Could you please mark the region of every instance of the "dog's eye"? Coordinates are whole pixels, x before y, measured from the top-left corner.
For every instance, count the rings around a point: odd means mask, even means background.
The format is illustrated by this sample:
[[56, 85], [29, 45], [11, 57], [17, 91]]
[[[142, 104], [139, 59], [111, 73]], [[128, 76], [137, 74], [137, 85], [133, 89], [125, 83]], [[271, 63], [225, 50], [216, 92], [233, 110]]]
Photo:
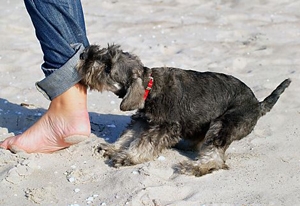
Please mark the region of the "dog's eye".
[[109, 60], [111, 59], [108, 60], [104, 61], [106, 60], [103, 61], [105, 65], [105, 71], [106, 73], [110, 73], [112, 68], [112, 62]]
[[110, 73], [111, 71], [111, 65], [106, 65], [105, 67], [105, 71], [106, 73]]

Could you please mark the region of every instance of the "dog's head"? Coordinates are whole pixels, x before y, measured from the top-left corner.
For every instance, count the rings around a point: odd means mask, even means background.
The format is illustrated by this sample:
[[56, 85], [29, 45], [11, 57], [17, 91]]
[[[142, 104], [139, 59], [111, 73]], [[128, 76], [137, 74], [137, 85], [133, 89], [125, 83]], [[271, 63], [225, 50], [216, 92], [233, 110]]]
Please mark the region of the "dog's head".
[[143, 85], [142, 77], [144, 73], [144, 66], [137, 56], [122, 51], [118, 45], [110, 45], [106, 48], [101, 48], [97, 45], [91, 45], [90, 47], [86, 48], [80, 57], [80, 61], [78, 65], [78, 70], [82, 77], [81, 82], [86, 85], [92, 90], [105, 91], [111, 91], [121, 98], [123, 98], [120, 107], [122, 111], [128, 111], [142, 108], [144, 105], [143, 97], [145, 89]]

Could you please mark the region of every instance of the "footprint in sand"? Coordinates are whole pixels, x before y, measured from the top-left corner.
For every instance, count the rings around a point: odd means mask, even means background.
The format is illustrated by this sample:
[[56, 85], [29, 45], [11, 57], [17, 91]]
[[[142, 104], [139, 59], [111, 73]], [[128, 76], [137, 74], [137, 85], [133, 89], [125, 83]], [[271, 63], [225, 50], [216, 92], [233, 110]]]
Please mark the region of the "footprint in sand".
[[35, 156], [21, 153], [23, 154], [13, 154], [10, 152], [6, 150], [0, 150], [0, 156], [2, 157], [0, 161], [0, 165], [4, 166], [3, 170], [0, 173], [0, 182], [5, 181], [6, 181], [12, 184], [18, 184], [24, 180], [32, 174], [35, 169], [38, 169], [39, 166], [35, 164], [35, 160], [34, 162]]

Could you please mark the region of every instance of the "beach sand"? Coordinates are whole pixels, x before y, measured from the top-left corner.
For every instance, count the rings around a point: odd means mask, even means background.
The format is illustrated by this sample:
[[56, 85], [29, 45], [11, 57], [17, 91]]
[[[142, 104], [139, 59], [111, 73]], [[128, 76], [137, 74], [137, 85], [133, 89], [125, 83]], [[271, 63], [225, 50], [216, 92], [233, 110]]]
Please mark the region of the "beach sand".
[[[101, 142], [114, 142], [129, 121], [132, 113], [119, 111], [120, 100], [111, 93], [88, 92], [88, 105], [93, 133], [88, 140], [52, 154], [13, 154], [9, 151], [0, 150], [0, 205], [11, 206], [49, 205], [74, 206], [92, 205], [103, 206], [167, 206], [230, 205], [300, 205], [300, 54], [300, 1], [286, 0], [255, 0], [251, 1], [217, 0], [212, 1], [192, 0], [141, 1], [137, 0], [117, 1], [119, 0], [104, 1], [82, 0], [90, 43], [105, 46], [109, 43], [121, 44], [122, 49], [138, 55], [147, 67], [169, 66], [200, 71], [212, 71], [230, 74], [242, 80], [253, 90], [259, 100], [263, 99], [273, 91], [280, 82], [287, 78], [293, 79], [290, 87], [286, 90], [270, 113], [260, 119], [252, 133], [240, 141], [233, 143], [226, 152], [229, 170], [220, 170], [201, 177], [195, 177], [177, 174], [172, 168], [175, 163], [188, 159], [177, 150], [173, 149], [165, 151], [156, 160], [134, 166], [116, 169], [108, 166], [107, 161], [93, 150]], [[1, 3], [0, 17], [0, 141], [13, 134], [19, 134], [35, 122], [48, 108], [49, 102], [35, 88], [34, 84], [44, 77], [40, 67], [43, 57], [30, 20], [22, 1], [6, 0]], [[20, 106], [23, 102], [28, 106]]]

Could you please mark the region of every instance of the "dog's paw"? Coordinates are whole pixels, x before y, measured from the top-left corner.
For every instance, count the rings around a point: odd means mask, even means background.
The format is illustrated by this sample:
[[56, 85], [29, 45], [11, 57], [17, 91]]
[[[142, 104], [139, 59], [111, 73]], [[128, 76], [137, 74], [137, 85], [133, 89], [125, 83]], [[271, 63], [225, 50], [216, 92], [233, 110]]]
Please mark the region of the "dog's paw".
[[184, 174], [186, 175], [199, 177], [210, 173], [214, 170], [206, 167], [206, 166], [199, 164], [187, 161], [185, 161], [180, 163], [175, 166], [174, 167], [174, 168], [177, 173]]
[[201, 176], [204, 174], [200, 171], [196, 169], [198, 168], [193, 164], [191, 162], [185, 161], [183, 162], [181, 162], [173, 167], [175, 171], [176, 172], [180, 174], [183, 174], [193, 176]]
[[111, 158], [117, 151], [117, 150], [113, 145], [106, 143], [102, 143], [100, 144], [96, 147], [95, 152], [103, 156], [104, 157]]
[[175, 166], [174, 165], [174, 170], [179, 173], [182, 174], [194, 176], [199, 177], [208, 174], [212, 173], [214, 171], [221, 169], [228, 169], [228, 167], [225, 163], [221, 165], [222, 166], [216, 164], [213, 162], [209, 162], [205, 164], [200, 164], [202, 163], [196, 162], [184, 161]]
[[122, 166], [127, 166], [134, 165], [133, 161], [131, 159], [126, 152], [119, 152], [117, 153], [111, 157], [111, 162], [112, 166], [118, 168]]

